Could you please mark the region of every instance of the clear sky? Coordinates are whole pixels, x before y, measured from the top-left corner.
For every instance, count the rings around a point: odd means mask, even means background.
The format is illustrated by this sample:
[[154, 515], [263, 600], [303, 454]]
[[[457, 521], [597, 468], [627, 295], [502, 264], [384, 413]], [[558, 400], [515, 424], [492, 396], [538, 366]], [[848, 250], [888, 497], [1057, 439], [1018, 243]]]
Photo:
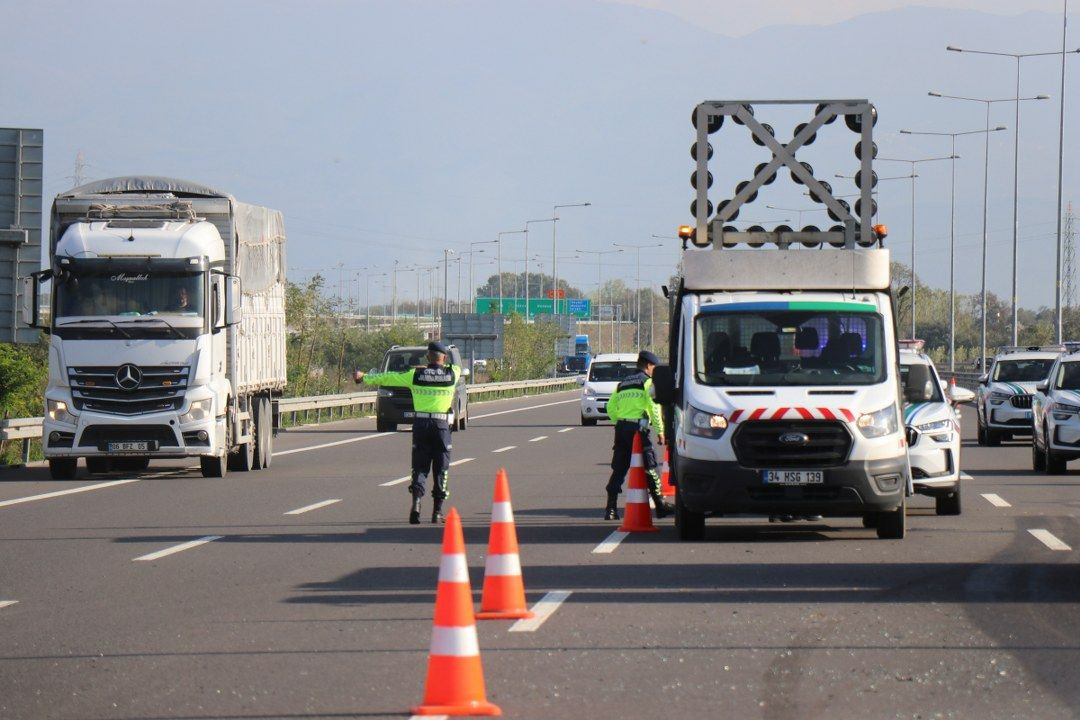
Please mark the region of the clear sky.
[[905, 7], [916, 6], [979, 10], [985, 12], [1011, 15], [1033, 10], [1060, 12], [1063, 6], [1062, 0], [921, 0], [914, 2], [907, 0], [830, 0], [826, 2], [811, 2], [807, 0], [605, 0], [614, 3], [636, 5], [668, 12], [705, 29], [731, 36], [741, 36], [768, 26], [789, 24], [802, 25], [827, 25], [868, 13]]

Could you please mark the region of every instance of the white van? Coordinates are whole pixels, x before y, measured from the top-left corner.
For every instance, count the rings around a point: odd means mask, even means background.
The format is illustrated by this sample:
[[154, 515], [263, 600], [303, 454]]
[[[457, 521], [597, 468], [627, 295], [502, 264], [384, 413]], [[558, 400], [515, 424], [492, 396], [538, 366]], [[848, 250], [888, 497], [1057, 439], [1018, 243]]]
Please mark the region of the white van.
[[581, 399], [581, 425], [586, 426], [595, 426], [600, 419], [607, 419], [606, 410], [607, 402], [621, 381], [637, 371], [637, 355], [630, 353], [611, 353], [599, 355], [592, 360], [588, 374], [578, 379], [583, 388]]

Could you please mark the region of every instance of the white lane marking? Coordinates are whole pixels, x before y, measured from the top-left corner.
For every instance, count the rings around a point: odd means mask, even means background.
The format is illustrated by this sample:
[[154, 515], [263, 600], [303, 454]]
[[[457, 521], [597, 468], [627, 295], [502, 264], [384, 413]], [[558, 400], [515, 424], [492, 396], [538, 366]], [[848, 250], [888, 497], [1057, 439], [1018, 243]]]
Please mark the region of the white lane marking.
[[598, 545], [591, 551], [594, 554], [611, 554], [615, 549], [629, 534], [628, 532], [614, 531], [611, 535]]
[[448, 720], [449, 716], [445, 715], [436, 715], [422, 716], [414, 715], [409, 718], [409, 720]]
[[342, 501], [340, 499], [329, 499], [283, 513], [286, 515], [297, 515], [325, 507]]
[[[380, 484], [379, 487], [388, 487], [400, 484], [411, 480], [411, 474], [397, 479]], [[464, 458], [450, 463], [450, 467], [452, 467], [469, 462], [476, 458]]]
[[0, 600], [0, 609], [14, 605], [20, 601], [14, 600]]
[[493, 450], [492, 453], [502, 453], [516, 448], [516, 446], [512, 445], [511, 446], [507, 446], [497, 449]]
[[177, 545], [152, 553], [134, 558], [133, 561], [151, 561], [209, 543], [222, 538], [223, 536], [212, 535], [201, 538]]
[[19, 498], [12, 499], [4, 501], [0, 501], [0, 507], [4, 507], [29, 502], [57, 497], [66, 495], [86, 492], [140, 481], [143, 478], [129, 478], [125, 479], [98, 483], [75, 488]]
[[985, 493], [981, 496], [991, 504], [998, 508], [1011, 507], [1011, 504], [996, 494], [990, 493]]
[[1050, 549], [1057, 551], [1070, 551], [1072, 548], [1045, 529], [1028, 529], [1028, 532]]
[[549, 436], [543, 435], [532, 438], [528, 441], [531, 442], [536, 442], [541, 441], [545, 439]]
[[276, 457], [342, 445], [358, 442], [397, 434], [390, 432], [379, 433], [316, 445], [280, 451], [274, 451], [273, 455]]
[[535, 617], [516, 621], [509, 629], [509, 632], [535, 632], [558, 608], [572, 593], [572, 591], [550, 591], [539, 601], [533, 606], [532, 611]]
[[966, 480], [975, 480], [975, 478], [966, 472], [961, 471], [959, 475], [961, 479]]
[[561, 429], [557, 432], [560, 433], [564, 433], [569, 432], [577, 428], [573, 427], [567, 427], [562, 429]]
[[481, 415], [474, 415], [470, 416], [470, 420], [475, 420], [507, 414], [520, 412], [547, 407], [571, 403], [580, 402], [580, 398], [575, 397], [569, 400], [559, 401], [537, 405], [485, 414]]

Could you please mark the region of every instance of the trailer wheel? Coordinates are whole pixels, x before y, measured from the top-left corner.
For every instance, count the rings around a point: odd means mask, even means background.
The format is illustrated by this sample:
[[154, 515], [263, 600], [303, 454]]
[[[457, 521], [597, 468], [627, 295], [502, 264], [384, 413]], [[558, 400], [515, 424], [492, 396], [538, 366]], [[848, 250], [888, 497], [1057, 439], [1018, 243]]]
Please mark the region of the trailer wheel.
[[249, 420], [249, 434], [252, 438], [247, 442], [238, 445], [236, 451], [228, 454], [228, 464], [230, 470], [245, 472], [258, 468], [255, 462], [255, 448], [258, 441], [258, 430], [253, 407], [253, 399], [248, 400], [248, 411], [252, 416]]
[[53, 458], [48, 461], [50, 473], [50, 477], [55, 480], [69, 480], [75, 477], [77, 470], [77, 458]]
[[254, 420], [255, 434], [253, 469], [264, 469], [269, 467], [272, 450], [272, 432], [271, 409], [269, 399], [265, 397], [260, 397], [255, 400]]
[[221, 478], [225, 476], [227, 471], [227, 455], [219, 456], [200, 456], [200, 467], [203, 478]]

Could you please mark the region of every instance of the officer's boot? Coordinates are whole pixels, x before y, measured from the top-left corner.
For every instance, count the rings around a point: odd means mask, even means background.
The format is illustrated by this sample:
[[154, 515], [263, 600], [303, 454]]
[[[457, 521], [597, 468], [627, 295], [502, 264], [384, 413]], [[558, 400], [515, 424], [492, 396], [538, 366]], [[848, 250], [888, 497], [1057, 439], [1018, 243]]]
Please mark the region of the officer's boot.
[[662, 494], [661, 485], [661, 481], [659, 476], [655, 470], [646, 472], [649, 479], [649, 492], [654, 504], [656, 518], [660, 519], [665, 517], [673, 510], [673, 506], [666, 502]]
[[418, 493], [412, 492], [412, 499], [411, 508], [409, 516], [409, 524], [420, 524], [421, 497]]
[[433, 507], [431, 519], [431, 524], [439, 524], [444, 522], [445, 520], [444, 516], [442, 512], [443, 499], [435, 498], [433, 501]]
[[619, 516], [617, 511], [618, 497], [618, 493], [613, 493], [609, 492], [607, 496], [607, 502], [604, 519], [607, 520], [619, 520]]

